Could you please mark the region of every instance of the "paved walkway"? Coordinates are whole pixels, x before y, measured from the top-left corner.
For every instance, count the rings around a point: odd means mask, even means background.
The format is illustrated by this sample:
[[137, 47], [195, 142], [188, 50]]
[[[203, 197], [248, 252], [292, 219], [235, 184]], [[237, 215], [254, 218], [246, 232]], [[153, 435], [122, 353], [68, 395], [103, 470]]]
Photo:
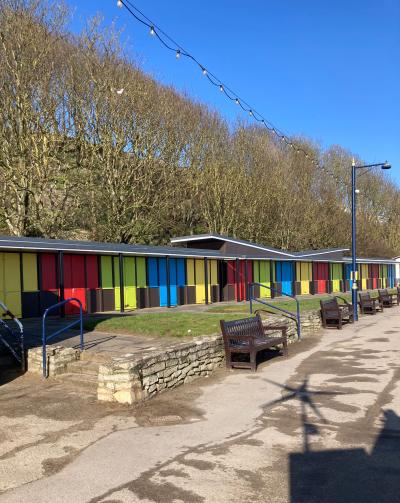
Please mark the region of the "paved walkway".
[[[400, 378], [399, 363], [400, 341], [400, 307], [375, 316], [363, 317], [357, 325], [344, 327], [343, 331], [327, 330], [314, 343], [311, 338], [292, 347], [289, 359], [277, 358], [264, 364], [255, 375], [246, 371], [221, 372], [201, 386], [189, 385], [163, 395], [138, 408], [130, 409], [131, 417], [123, 425], [86, 444], [60, 471], [0, 494], [0, 503], [21, 503], [35, 501], [42, 503], [119, 502], [202, 503], [284, 502], [299, 503], [334, 502], [391, 503], [400, 500]], [[13, 465], [12, 478], [35, 462], [35, 451], [22, 448], [0, 457], [0, 480], [11, 476], [7, 468]], [[150, 418], [167, 410], [164, 424], [140, 420], [144, 409]], [[51, 440], [40, 444], [38, 450], [47, 448], [51, 453]], [[27, 412], [35, 422], [35, 407]], [[89, 427], [93, 431], [97, 426], [96, 422]], [[115, 411], [114, 418], [123, 413]]]

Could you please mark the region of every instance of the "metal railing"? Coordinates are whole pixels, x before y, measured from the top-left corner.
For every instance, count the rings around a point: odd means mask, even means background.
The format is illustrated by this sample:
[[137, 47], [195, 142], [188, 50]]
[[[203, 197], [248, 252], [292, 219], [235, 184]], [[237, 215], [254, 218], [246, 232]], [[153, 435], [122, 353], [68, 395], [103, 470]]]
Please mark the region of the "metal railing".
[[[80, 348], [82, 351], [84, 346], [83, 329], [83, 309], [82, 304], [80, 300], [72, 297], [51, 306], [45, 310], [42, 319], [42, 342], [43, 350], [42, 357], [43, 377], [46, 378], [48, 377], [47, 368], [47, 350], [46, 346], [48, 341], [59, 335], [78, 324], [80, 325]], [[70, 302], [77, 302], [79, 306], [79, 319], [75, 320], [67, 325], [47, 336], [46, 333], [46, 319], [49, 313], [54, 310], [59, 308]]]
[[[254, 313], [253, 312], [253, 302], [255, 301], [276, 310], [281, 312], [287, 315], [296, 322], [298, 338], [301, 339], [301, 329], [300, 308], [300, 304], [298, 300], [295, 296], [287, 294], [267, 285], [255, 282], [248, 284], [249, 288], [250, 314]], [[296, 313], [287, 310], [277, 306], [276, 304], [272, 304], [260, 298], [254, 297], [254, 287], [257, 286], [268, 289], [272, 292], [277, 293], [286, 297], [290, 298], [296, 302]]]
[[[13, 322], [17, 325], [19, 333], [18, 335], [19, 339], [18, 343], [20, 352], [20, 355], [13, 346], [0, 334], [0, 340], [7, 348], [11, 353], [18, 363], [20, 363], [22, 372], [26, 371], [25, 370], [25, 358], [24, 335], [23, 326], [19, 319], [10, 311], [4, 303], [0, 301], [0, 308], [4, 311], [5, 315], [9, 316]], [[15, 334], [6, 322], [0, 318], [0, 324], [10, 336], [13, 341], [15, 338]]]

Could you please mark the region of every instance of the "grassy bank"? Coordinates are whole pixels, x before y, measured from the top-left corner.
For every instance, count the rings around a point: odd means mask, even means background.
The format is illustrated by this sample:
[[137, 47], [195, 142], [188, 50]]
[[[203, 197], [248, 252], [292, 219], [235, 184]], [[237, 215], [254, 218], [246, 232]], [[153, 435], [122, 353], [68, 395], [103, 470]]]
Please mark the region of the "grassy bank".
[[[95, 330], [104, 332], [134, 335], [168, 337], [174, 337], [178, 338], [208, 335], [220, 333], [220, 319], [233, 320], [250, 315], [248, 303], [216, 304], [204, 312], [178, 312], [133, 314], [129, 316], [111, 315], [107, 317], [95, 317], [85, 320], [85, 330]], [[331, 296], [322, 296], [299, 299], [301, 312], [320, 309], [320, 300]], [[292, 312], [296, 312], [296, 302], [292, 300], [286, 300], [280, 299], [272, 300], [267, 301], [273, 305]], [[271, 312], [279, 312], [259, 303], [253, 303], [253, 310], [260, 309], [265, 309]], [[340, 296], [351, 303], [351, 294], [347, 293]], [[371, 292], [371, 296], [377, 296], [377, 292]]]
[[[209, 313], [234, 313], [249, 314], [249, 304], [237, 304], [222, 305], [214, 306], [209, 309]], [[318, 297], [299, 299], [301, 312], [320, 309], [320, 299], [329, 298], [329, 296], [320, 296]], [[268, 299], [267, 302], [278, 307], [292, 312], [296, 312], [296, 302], [293, 300], [281, 300], [283, 299], [274, 300]], [[253, 311], [257, 309], [270, 309], [261, 303], [253, 302]], [[340, 296], [344, 298], [349, 302], [351, 302], [351, 294], [341, 294]]]
[[[111, 316], [108, 318], [93, 318], [85, 321], [85, 329], [106, 332], [123, 334], [153, 336], [182, 338], [220, 333], [219, 321], [223, 318], [218, 314], [208, 313], [177, 313], [163, 313], [135, 314], [131, 316]], [[226, 321], [241, 318], [240, 314], [229, 314], [223, 317]]]

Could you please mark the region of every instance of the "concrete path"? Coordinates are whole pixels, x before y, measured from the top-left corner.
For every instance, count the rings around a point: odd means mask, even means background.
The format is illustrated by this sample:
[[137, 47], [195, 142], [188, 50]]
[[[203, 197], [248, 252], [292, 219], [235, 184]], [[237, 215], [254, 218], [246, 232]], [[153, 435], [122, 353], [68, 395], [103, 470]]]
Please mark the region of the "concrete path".
[[[244, 371], [222, 372], [194, 393], [191, 384], [165, 395], [170, 403], [169, 420], [177, 424], [157, 424], [133, 422], [118, 431], [110, 432], [90, 443], [59, 472], [0, 494], [0, 503], [20, 503], [36, 501], [41, 503], [126, 502], [194, 503], [209, 502], [289, 502], [294, 503], [343, 502], [382, 503], [400, 501], [400, 373], [399, 368], [400, 336], [400, 309], [396, 307], [376, 316], [363, 317], [357, 325], [345, 327], [342, 331], [325, 330], [315, 344], [311, 338], [291, 347], [291, 355], [289, 359], [277, 358], [266, 363], [254, 374]], [[153, 406], [157, 411], [157, 398], [145, 405], [150, 415]], [[185, 394], [191, 414], [184, 414]], [[177, 411], [173, 406], [175, 397], [179, 397]], [[33, 460], [25, 459], [26, 466]]]

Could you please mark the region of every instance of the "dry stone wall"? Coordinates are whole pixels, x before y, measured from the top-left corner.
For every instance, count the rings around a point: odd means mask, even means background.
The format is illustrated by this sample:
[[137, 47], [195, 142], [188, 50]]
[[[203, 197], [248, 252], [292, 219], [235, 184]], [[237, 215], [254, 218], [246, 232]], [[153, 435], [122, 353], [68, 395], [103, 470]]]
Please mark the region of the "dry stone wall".
[[[115, 358], [109, 363], [99, 366], [98, 397], [100, 401], [116, 402], [129, 404], [150, 398], [156, 394], [181, 385], [203, 376], [207, 376], [223, 364], [225, 358], [222, 336], [218, 335], [212, 337], [200, 338], [173, 346], [170, 350], [150, 355], [140, 359], [135, 358], [131, 355]], [[301, 316], [303, 337], [313, 333], [321, 328], [320, 314], [311, 312]], [[287, 324], [289, 342], [295, 342], [297, 338], [297, 330], [295, 322], [284, 317], [272, 315], [267, 317], [265, 323]]]
[[[222, 335], [216, 335], [211, 337], [201, 337], [185, 342], [175, 344], [163, 352], [155, 351], [140, 358], [132, 354], [112, 358], [110, 361], [99, 366], [98, 385], [97, 395], [100, 401], [116, 402], [128, 404], [147, 399], [156, 394], [192, 381], [197, 378], [209, 375], [217, 368], [223, 365], [225, 359]], [[67, 348], [60, 346], [47, 346], [47, 360], [48, 376], [55, 376], [67, 372], [69, 364], [80, 359], [81, 353], [79, 349]], [[308, 312], [301, 315], [302, 337], [317, 332], [321, 327], [321, 321], [319, 312]], [[289, 343], [297, 341], [297, 331], [296, 322], [285, 317], [271, 314], [265, 317], [265, 323], [279, 325], [286, 324]], [[28, 349], [27, 357], [28, 371], [42, 374], [42, 347]]]
[[190, 342], [176, 345], [169, 350], [134, 360], [128, 355], [123, 357], [113, 358], [112, 362], [99, 366], [98, 399], [102, 401], [113, 401], [131, 404], [137, 401], [146, 399], [158, 393], [191, 381], [197, 377], [206, 376], [222, 364], [224, 357], [223, 341], [220, 336], [205, 338], [200, 338]]
[[[61, 346], [46, 346], [47, 366], [47, 370], [48, 376], [53, 376], [65, 373], [67, 370], [68, 364], [80, 359], [80, 355], [81, 351], [79, 349], [69, 348]], [[35, 373], [42, 374], [43, 368], [42, 347], [33, 348], [27, 350], [27, 371]]]

